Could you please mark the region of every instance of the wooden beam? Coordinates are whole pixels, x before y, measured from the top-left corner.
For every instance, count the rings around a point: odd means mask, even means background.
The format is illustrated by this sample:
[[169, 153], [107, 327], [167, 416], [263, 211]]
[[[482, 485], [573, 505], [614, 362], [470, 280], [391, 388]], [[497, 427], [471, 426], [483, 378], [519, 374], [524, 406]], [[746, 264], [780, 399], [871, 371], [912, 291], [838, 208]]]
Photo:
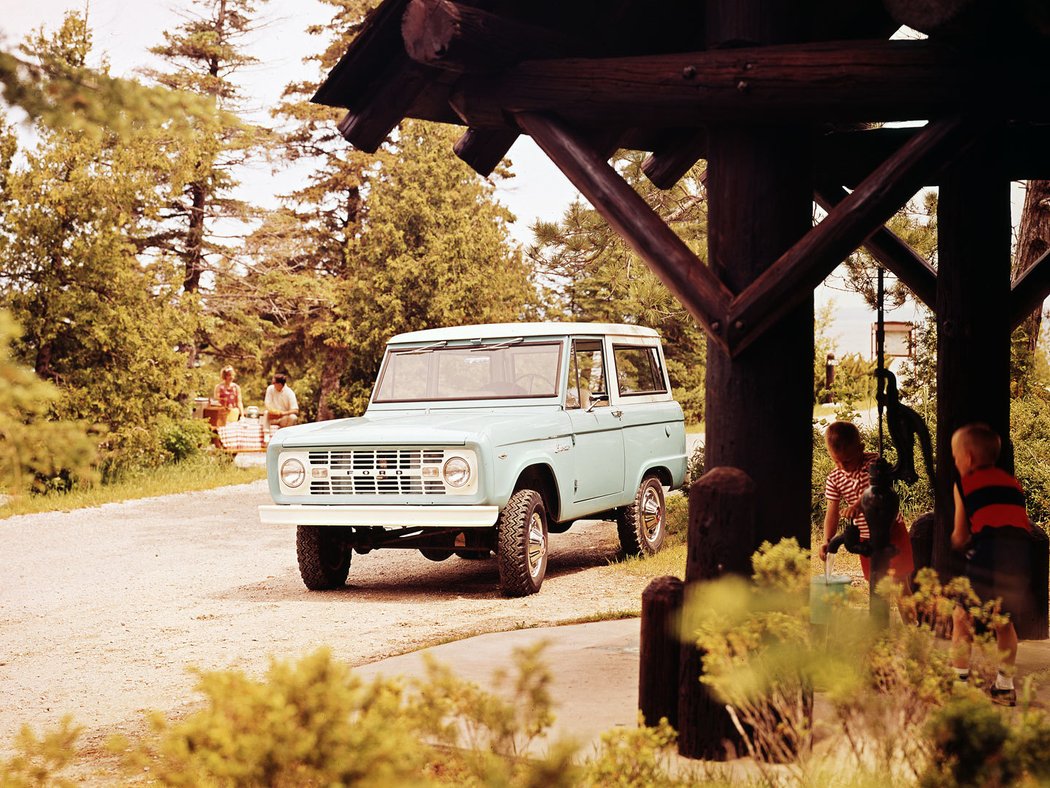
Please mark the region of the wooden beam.
[[1012, 285], [1009, 306], [1011, 324], [1011, 328], [1016, 328], [1035, 310], [1039, 308], [1050, 294], [1050, 252], [1047, 252], [1028, 268], [1026, 272]]
[[929, 40], [828, 42], [631, 57], [527, 61], [500, 75], [466, 77], [458, 83], [449, 99], [457, 112], [470, 126], [501, 126], [507, 113], [536, 112], [557, 115], [576, 125], [612, 123], [622, 126], [693, 127], [713, 122], [793, 123], [881, 121], [923, 119], [978, 109], [984, 114], [1016, 117], [1050, 117], [1050, 71], [1022, 56], [984, 60], [976, 50], [958, 50]]
[[518, 131], [513, 129], [479, 129], [469, 128], [454, 145], [454, 153], [483, 177], [490, 175], [505, 156], [519, 136]]
[[[823, 183], [833, 183], [852, 188], [877, 166], [917, 133], [921, 132], [921, 127], [884, 128], [833, 132], [816, 138], [814, 144], [814, 165], [817, 181]], [[1014, 124], [996, 132], [1006, 178], [1012, 180], [1050, 180], [1050, 126], [1039, 124]], [[938, 186], [938, 176], [934, 175], [925, 186]]]
[[416, 62], [446, 70], [462, 72], [497, 70], [519, 62], [526, 53], [530, 59], [586, 55], [589, 48], [578, 39], [573, 39], [560, 32], [520, 22], [507, 16], [490, 13], [475, 7], [443, 0], [411, 0], [404, 14], [401, 30], [407, 54]]
[[[863, 246], [873, 258], [894, 274], [901, 281], [931, 310], [935, 308], [936, 288], [936, 270], [908, 244], [884, 225], [864, 241]], [[816, 201], [825, 211], [829, 211], [847, 196], [848, 192], [840, 187], [825, 187], [815, 190]]]
[[923, 131], [882, 164], [849, 195], [833, 208], [824, 219], [740, 294], [731, 305], [728, 343], [733, 354], [739, 353], [812, 291], [840, 262], [892, 216], [923, 184], [930, 174], [963, 152], [979, 138], [984, 128], [966, 119], [946, 119], [929, 123]]
[[359, 102], [338, 124], [338, 129], [344, 138], [358, 149], [373, 154], [407, 114], [414, 101], [428, 86], [434, 77], [431, 71], [402, 57], [394, 59], [384, 73], [361, 98]]
[[652, 183], [661, 189], [670, 189], [703, 157], [707, 149], [708, 142], [706, 130], [690, 130], [681, 130], [672, 136], [664, 146], [651, 152], [642, 165], [642, 171]]
[[724, 346], [723, 327], [726, 308], [733, 295], [648, 205], [619, 175], [597, 151], [559, 121], [536, 114], [525, 113], [517, 117], [518, 123], [595, 208], [641, 257], [717, 343]]

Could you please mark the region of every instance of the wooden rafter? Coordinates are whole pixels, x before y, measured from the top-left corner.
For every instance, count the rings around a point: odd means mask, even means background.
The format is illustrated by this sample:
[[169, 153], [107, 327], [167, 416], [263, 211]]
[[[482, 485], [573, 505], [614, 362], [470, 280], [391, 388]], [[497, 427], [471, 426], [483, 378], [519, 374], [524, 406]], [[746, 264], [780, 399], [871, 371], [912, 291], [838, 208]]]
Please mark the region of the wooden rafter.
[[867, 177], [856, 189], [830, 210], [826, 218], [783, 255], [732, 302], [729, 314], [727, 343], [733, 355], [738, 354], [805, 297], [850, 253], [860, 245], [921, 187], [930, 174], [963, 152], [984, 133], [984, 127], [965, 119], [954, 118], [932, 122]]
[[505, 125], [507, 113], [543, 112], [583, 126], [607, 122], [636, 127], [698, 127], [716, 118], [721, 122], [790, 122], [882, 121], [937, 117], [980, 106], [987, 115], [1008, 104], [1011, 112], [1040, 117], [1050, 114], [1050, 76], [1045, 69], [1022, 60], [980, 62], [972, 52], [966, 53], [929, 41], [864, 41], [815, 43], [630, 57], [527, 61], [498, 76], [463, 77], [456, 85], [449, 99], [455, 111], [468, 125], [488, 127]]
[[681, 131], [674, 135], [658, 149], [652, 151], [642, 164], [642, 171], [651, 182], [660, 189], [670, 189], [704, 156], [708, 142], [706, 130], [689, 129]]
[[486, 177], [491, 174], [510, 149], [519, 136], [517, 129], [479, 129], [469, 128], [456, 142], [454, 148], [455, 154], [482, 176]]
[[1023, 322], [1027, 316], [1040, 306], [1050, 294], [1050, 252], [1047, 252], [1028, 268], [1026, 272], [1013, 284], [1010, 297], [1010, 309], [1011, 327], [1015, 328]]
[[526, 112], [517, 118], [519, 124], [606, 220], [635, 250], [715, 341], [724, 346], [722, 330], [726, 308], [732, 298], [732, 293], [623, 179], [595, 148], [584, 141], [583, 137], [556, 119]]
[[[931, 310], [935, 308], [936, 290], [936, 270], [908, 244], [884, 225], [865, 240], [863, 245], [872, 257], [895, 275], [901, 281]], [[825, 187], [817, 189], [815, 196], [816, 201], [825, 211], [829, 211], [849, 195], [844, 189]]]

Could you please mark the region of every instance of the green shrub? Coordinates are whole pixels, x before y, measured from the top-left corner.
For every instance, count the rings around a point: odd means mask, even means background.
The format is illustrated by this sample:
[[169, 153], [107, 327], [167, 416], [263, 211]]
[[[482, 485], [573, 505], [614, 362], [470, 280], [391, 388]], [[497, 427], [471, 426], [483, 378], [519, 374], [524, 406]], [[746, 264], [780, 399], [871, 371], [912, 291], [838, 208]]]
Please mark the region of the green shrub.
[[75, 743], [82, 729], [73, 724], [71, 717], [66, 716], [54, 730], [38, 738], [28, 726], [23, 726], [15, 741], [15, 754], [5, 761], [0, 759], [0, 788], [27, 788], [39, 786], [52, 786], [56, 788], [72, 788], [76, 783], [62, 775], [74, 760], [76, 753]]
[[1011, 434], [1014, 450], [1015, 474], [1025, 490], [1029, 516], [1036, 522], [1045, 525], [1050, 524], [1050, 448], [1050, 401], [1038, 392], [1011, 402]]
[[174, 462], [180, 462], [198, 453], [211, 443], [213, 433], [208, 423], [201, 419], [181, 419], [177, 420], [165, 417], [158, 420], [157, 427], [162, 448]]

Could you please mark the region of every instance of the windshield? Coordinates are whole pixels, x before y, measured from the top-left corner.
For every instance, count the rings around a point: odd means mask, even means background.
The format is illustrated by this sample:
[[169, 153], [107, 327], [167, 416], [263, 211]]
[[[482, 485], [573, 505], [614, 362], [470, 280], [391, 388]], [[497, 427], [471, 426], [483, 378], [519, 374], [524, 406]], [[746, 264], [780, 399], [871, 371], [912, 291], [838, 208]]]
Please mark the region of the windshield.
[[519, 338], [465, 346], [445, 346], [443, 342], [411, 350], [389, 350], [373, 402], [454, 401], [482, 399], [531, 398], [556, 396], [561, 354], [561, 342], [525, 342]]

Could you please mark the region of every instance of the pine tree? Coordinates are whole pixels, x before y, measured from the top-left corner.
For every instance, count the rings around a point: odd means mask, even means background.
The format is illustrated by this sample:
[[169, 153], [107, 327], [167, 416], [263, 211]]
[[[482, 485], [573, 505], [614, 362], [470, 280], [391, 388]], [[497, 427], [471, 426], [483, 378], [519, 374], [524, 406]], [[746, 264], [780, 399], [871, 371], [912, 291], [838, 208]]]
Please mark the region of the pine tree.
[[[317, 83], [289, 84], [277, 114], [291, 122], [283, 142], [289, 158], [315, 165], [306, 185], [291, 195], [289, 207], [270, 216], [249, 242], [252, 260], [250, 276], [223, 281], [222, 294], [232, 304], [256, 304], [268, 323], [270, 366], [286, 368], [297, 380], [297, 393], [306, 392], [320, 418], [359, 413], [366, 403], [386, 339], [399, 331], [457, 323], [519, 318], [532, 294], [528, 268], [509, 241], [506, 210], [494, 202], [492, 185], [449, 156], [456, 132], [433, 125], [408, 121], [394, 134], [391, 142], [375, 156], [355, 152], [335, 131], [340, 112], [308, 103]], [[319, 81], [334, 66], [358, 31], [365, 15], [376, 3], [358, 0], [323, 0], [337, 9], [332, 24], [310, 29], [313, 34], [330, 36], [328, 45], [311, 60], [319, 65]]]
[[[24, 335], [14, 345], [17, 356], [62, 392], [51, 408], [52, 415], [104, 425], [109, 432], [106, 447], [114, 460], [125, 452], [148, 451], [149, 426], [161, 415], [178, 415], [191, 387], [191, 374], [175, 347], [190, 337], [194, 317], [178, 307], [173, 265], [166, 257], [146, 255], [162, 209], [182, 181], [169, 150], [180, 141], [147, 120], [138, 122], [134, 135], [90, 134], [82, 131], [38, 128], [39, 143], [24, 152], [16, 165], [14, 135], [0, 133], [0, 278], [5, 283], [0, 302], [24, 328]], [[54, 36], [42, 32], [27, 43], [24, 51], [45, 64], [61, 61], [85, 69], [92, 39], [83, 18], [71, 13]]]
[[[663, 337], [668, 370], [676, 396], [691, 421], [703, 419], [706, 342], [699, 327], [644, 262], [592, 208], [576, 200], [566, 211], [560, 223], [538, 223], [533, 227], [535, 242], [529, 251], [542, 289], [546, 315], [553, 319], [619, 322], [646, 325], [659, 329]], [[673, 228], [701, 260], [706, 256], [706, 208], [702, 166], [696, 167], [671, 189], [662, 192], [647, 181], [641, 171], [642, 153], [621, 151], [613, 162], [622, 175]]]
[[198, 122], [194, 139], [180, 154], [193, 167], [185, 193], [170, 217], [182, 227], [177, 237], [170, 237], [170, 248], [178, 254], [184, 265], [183, 290], [191, 294], [200, 288], [202, 275], [216, 264], [208, 258], [225, 258], [230, 251], [214, 237], [214, 223], [221, 219], [247, 219], [250, 207], [230, 196], [237, 183], [232, 171], [266, 143], [267, 137], [265, 130], [250, 126], [230, 113], [240, 109], [240, 93], [234, 79], [238, 72], [257, 61], [243, 51], [242, 42], [255, 28], [257, 6], [267, 0], [193, 0], [193, 5], [203, 10], [201, 15], [190, 18], [176, 30], [164, 33], [165, 43], [150, 49], [173, 66], [170, 71], [153, 70], [148, 72], [159, 84], [172, 89], [212, 99], [223, 113], [207, 122]]

